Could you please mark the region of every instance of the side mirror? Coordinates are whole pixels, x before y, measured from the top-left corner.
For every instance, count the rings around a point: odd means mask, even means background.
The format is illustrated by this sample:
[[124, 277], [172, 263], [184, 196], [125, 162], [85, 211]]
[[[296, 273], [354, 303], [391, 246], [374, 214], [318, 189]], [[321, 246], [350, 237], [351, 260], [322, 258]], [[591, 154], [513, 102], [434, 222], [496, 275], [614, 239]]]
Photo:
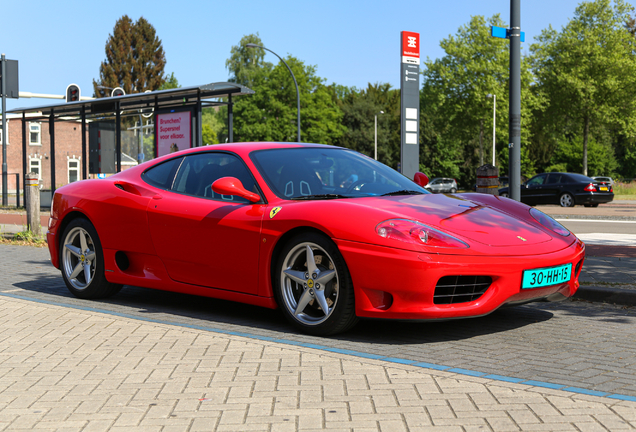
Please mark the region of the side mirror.
[[424, 187], [429, 183], [429, 178], [424, 174], [420, 172], [417, 172], [414, 177], [414, 182], [419, 185], [419, 186]]
[[223, 195], [233, 195], [241, 197], [246, 199], [252, 202], [257, 202], [262, 198], [257, 194], [246, 190], [238, 179], [233, 177], [224, 177], [215, 181], [212, 185], [212, 190], [216, 193]]

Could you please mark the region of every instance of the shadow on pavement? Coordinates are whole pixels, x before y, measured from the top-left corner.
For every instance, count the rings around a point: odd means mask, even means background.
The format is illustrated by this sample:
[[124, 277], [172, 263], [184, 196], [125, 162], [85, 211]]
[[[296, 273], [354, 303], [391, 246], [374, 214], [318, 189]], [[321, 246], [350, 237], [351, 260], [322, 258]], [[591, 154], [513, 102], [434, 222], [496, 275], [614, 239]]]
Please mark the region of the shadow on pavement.
[[[24, 289], [24, 293], [12, 292], [14, 294], [71, 307], [77, 306], [120, 313], [170, 323], [176, 323], [297, 340], [310, 340], [317, 343], [326, 339], [300, 334], [287, 322], [279, 311], [229, 301], [150, 289], [126, 286], [116, 295], [108, 299], [92, 300], [77, 299], [67, 289], [61, 277], [54, 277], [49, 275], [32, 274], [30, 280], [12, 284], [18, 288]], [[390, 344], [411, 344], [432, 343], [468, 339], [482, 335], [503, 332], [548, 320], [554, 315], [551, 311], [519, 306], [502, 309], [483, 317], [445, 321], [401, 321], [364, 319], [349, 332], [328, 339], [357, 343]]]

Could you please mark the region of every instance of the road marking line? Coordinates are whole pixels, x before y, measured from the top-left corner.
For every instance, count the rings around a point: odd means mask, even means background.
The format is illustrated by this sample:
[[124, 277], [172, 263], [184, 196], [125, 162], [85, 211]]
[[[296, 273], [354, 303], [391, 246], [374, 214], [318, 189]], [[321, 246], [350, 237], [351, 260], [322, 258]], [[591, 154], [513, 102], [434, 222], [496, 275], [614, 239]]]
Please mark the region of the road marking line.
[[560, 218], [555, 220], [562, 222], [589, 222], [620, 223], [627, 223], [636, 224], [636, 221], [610, 220], [604, 220], [582, 219], [566, 219]]

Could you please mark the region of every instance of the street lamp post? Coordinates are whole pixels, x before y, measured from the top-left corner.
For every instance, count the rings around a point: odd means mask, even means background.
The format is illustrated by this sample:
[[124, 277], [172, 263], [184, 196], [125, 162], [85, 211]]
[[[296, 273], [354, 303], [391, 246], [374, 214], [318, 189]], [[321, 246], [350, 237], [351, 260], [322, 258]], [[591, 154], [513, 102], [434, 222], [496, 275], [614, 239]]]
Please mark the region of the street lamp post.
[[376, 113], [374, 117], [375, 117], [374, 135], [375, 137], [375, 157], [374, 155], [375, 160], [378, 160], [377, 151], [377, 120], [378, 114], [383, 114], [385, 113], [382, 110], [378, 112], [380, 113]]
[[299, 91], [296, 79], [291, 69], [288, 65], [283, 58], [282, 58], [277, 54], [268, 48], [251, 43], [246, 44], [246, 48], [261, 48], [270, 52], [277, 56], [285, 65], [289, 71], [295, 84], [297, 96], [297, 138], [298, 142], [301, 142], [301, 137], [300, 114], [300, 98]]
[[492, 161], [492, 165], [495, 166], [495, 153], [496, 131], [496, 95], [494, 94], [488, 94], [487, 97], [491, 98], [492, 96], [493, 100], [493, 144]]

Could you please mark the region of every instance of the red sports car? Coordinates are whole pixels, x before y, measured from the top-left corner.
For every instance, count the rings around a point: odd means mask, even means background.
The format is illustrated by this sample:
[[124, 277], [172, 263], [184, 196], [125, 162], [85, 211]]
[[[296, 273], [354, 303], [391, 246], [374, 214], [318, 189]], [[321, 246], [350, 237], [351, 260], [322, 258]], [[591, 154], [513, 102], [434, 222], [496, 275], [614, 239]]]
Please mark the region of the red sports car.
[[572, 296], [579, 286], [578, 279], [584, 259], [584, 244], [552, 218], [535, 209], [512, 200], [484, 194], [432, 194], [423, 188], [428, 179], [419, 172], [414, 182], [390, 168], [355, 151], [326, 145], [269, 143], [236, 143], [188, 149], [161, 157], [104, 179], [79, 181], [58, 189], [54, 195], [47, 239], [53, 265], [60, 269], [70, 292], [81, 298], [100, 298], [116, 294], [124, 284], [232, 300], [272, 308], [279, 308], [290, 322], [304, 332], [325, 336], [350, 329], [360, 317], [421, 320], [461, 318], [485, 315], [502, 306], [541, 300], [559, 300]]

